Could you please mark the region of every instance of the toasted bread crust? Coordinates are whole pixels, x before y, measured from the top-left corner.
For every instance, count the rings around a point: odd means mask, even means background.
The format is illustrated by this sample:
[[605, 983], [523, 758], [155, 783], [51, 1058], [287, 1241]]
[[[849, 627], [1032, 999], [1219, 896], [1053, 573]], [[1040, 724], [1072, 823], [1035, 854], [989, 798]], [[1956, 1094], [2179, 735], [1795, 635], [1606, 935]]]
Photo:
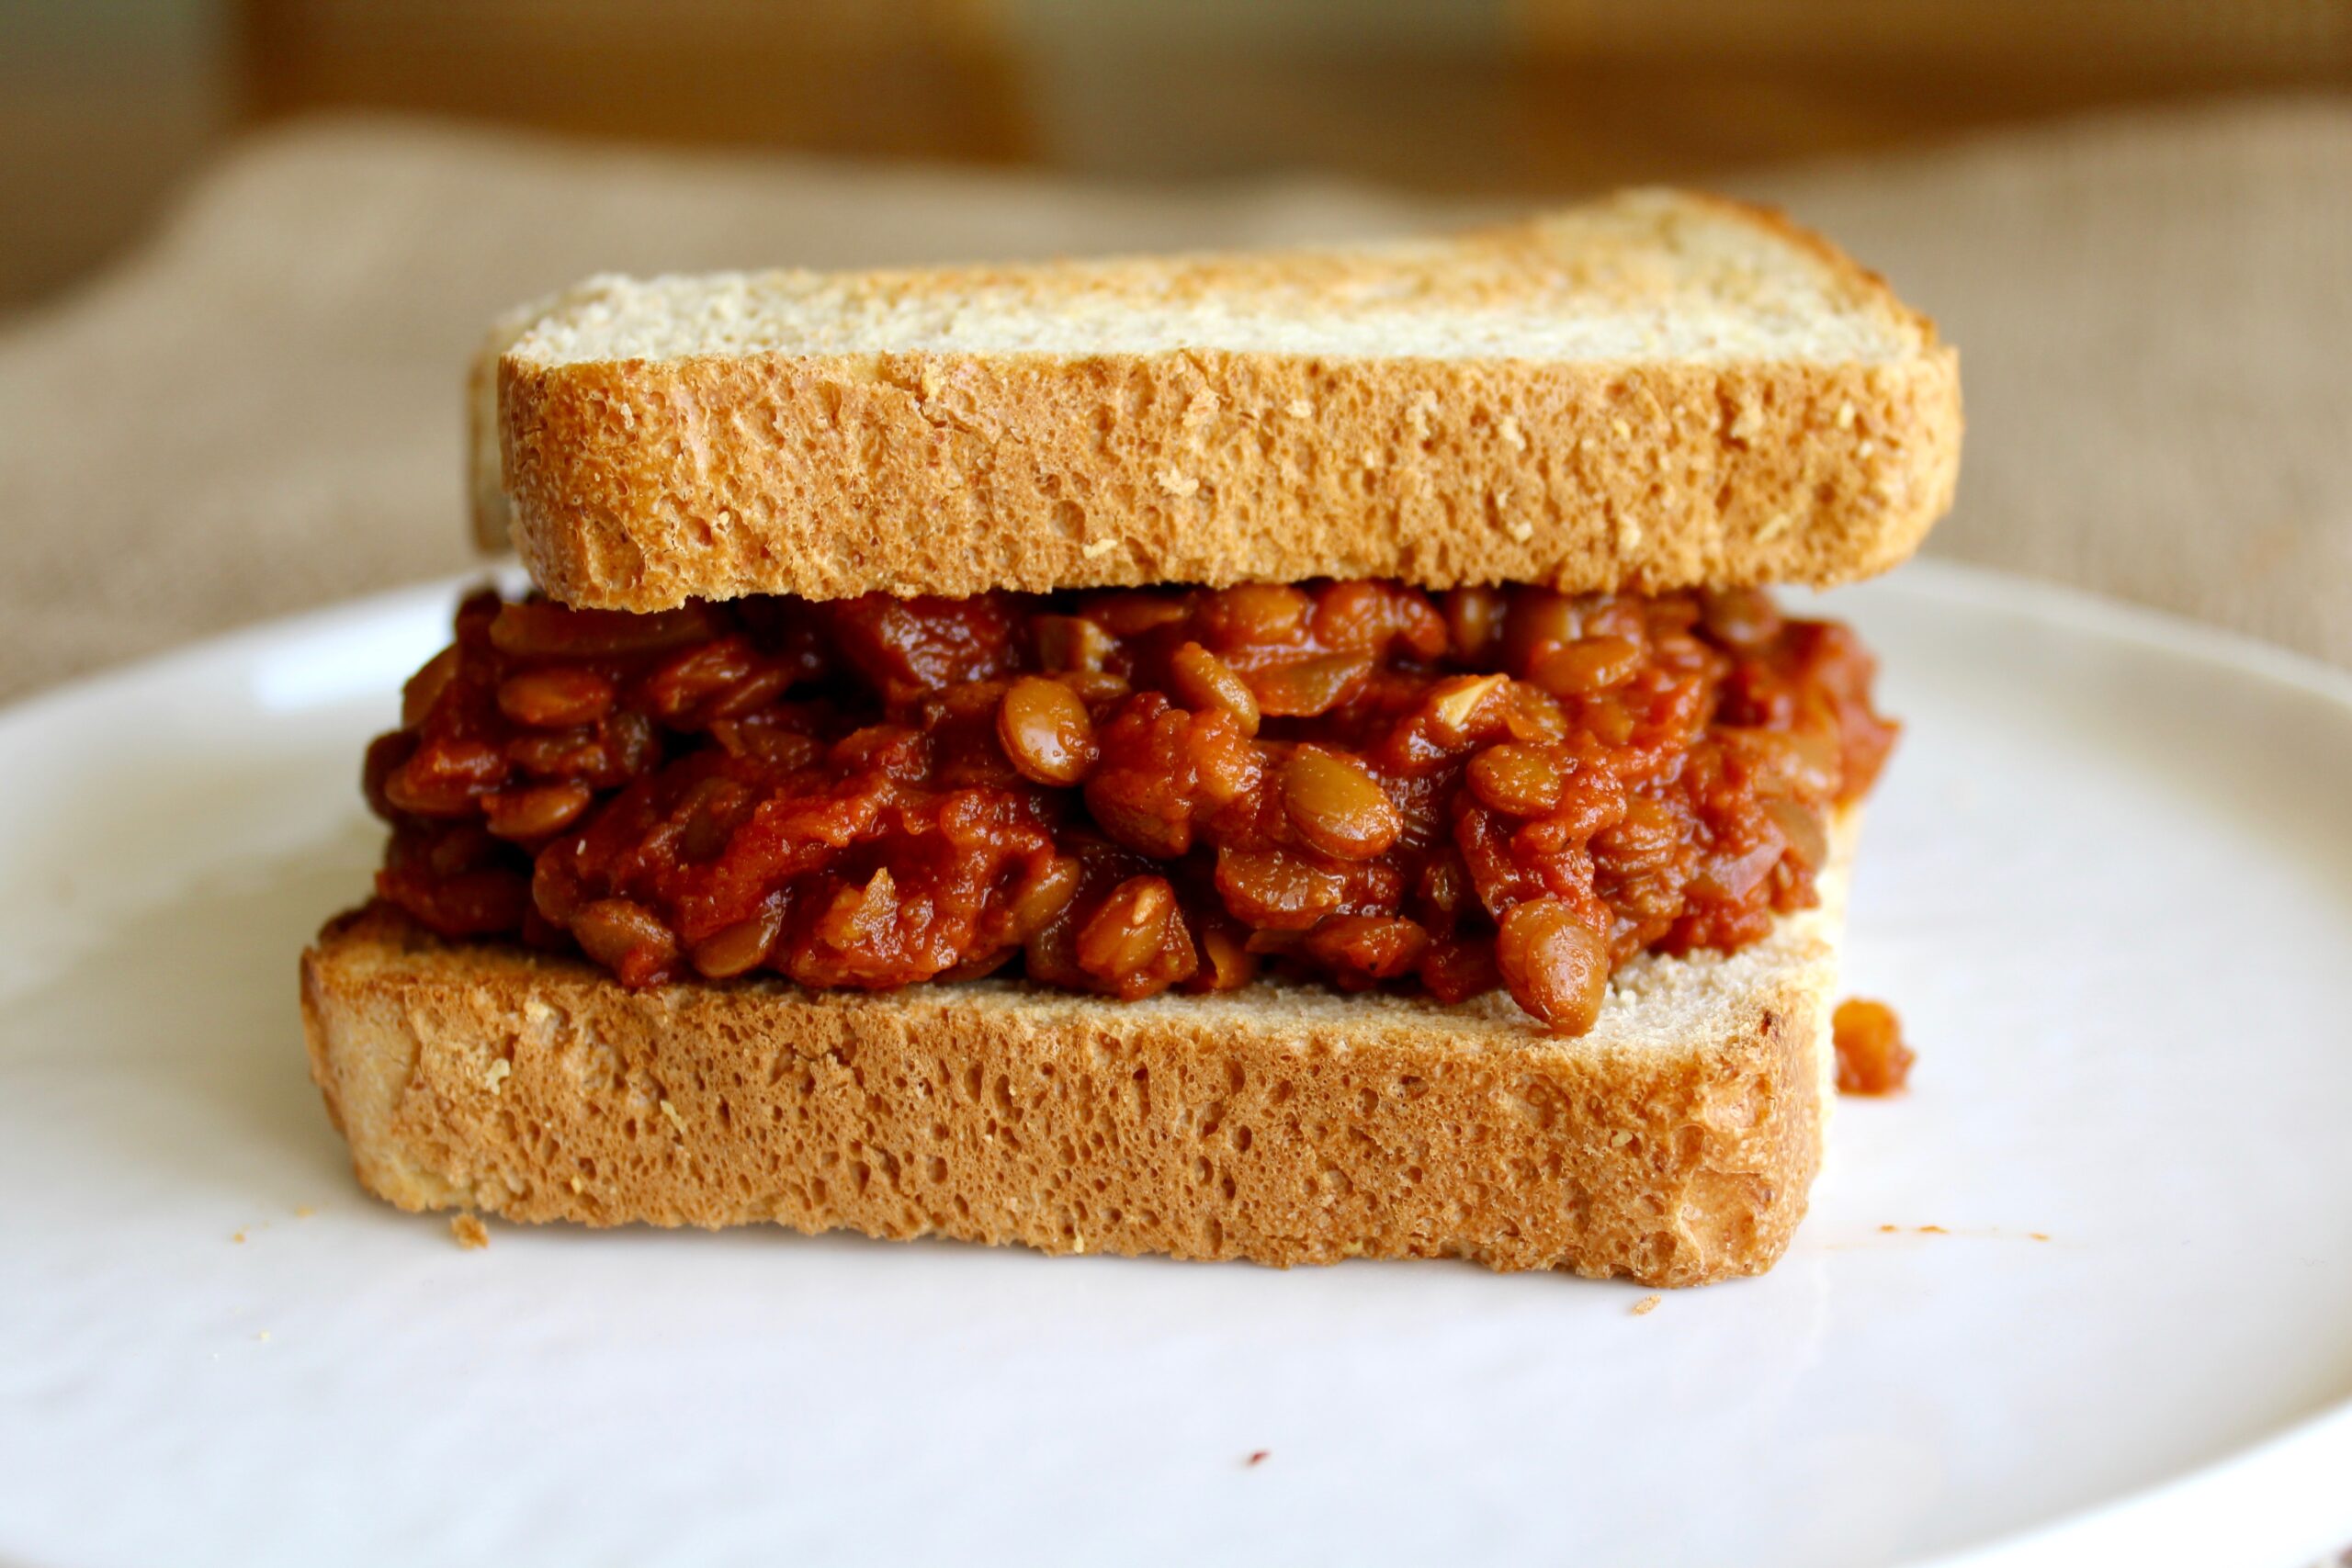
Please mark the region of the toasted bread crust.
[[538, 585], [566, 604], [640, 611], [763, 592], [829, 599], [877, 590], [903, 594], [1347, 577], [1392, 577], [1430, 588], [1525, 581], [1571, 591], [1838, 582], [1881, 572], [1908, 557], [1952, 499], [1960, 436], [1956, 359], [1944, 348], [1916, 359], [1865, 366], [1605, 366], [1476, 361], [1325, 361], [1209, 352], [1079, 359], [918, 354], [861, 359], [783, 356], [499, 369], [515, 545]]
[[[1074, 320], [1111, 311], [1130, 321], [1227, 294], [1273, 314], [1329, 299], [1430, 296], [1434, 309], [1524, 308], [1532, 322], [1603, 319], [1621, 323], [1616, 355], [1416, 356], [1367, 326], [1362, 354], [1322, 355], [1188, 344], [1150, 352], [924, 347], [900, 352], [802, 349], [580, 357], [549, 351], [528, 330], [496, 367], [503, 489], [478, 484], [477, 528], [488, 545], [510, 536], [542, 588], [573, 604], [639, 610], [761, 592], [811, 597], [1380, 576], [1435, 588], [1519, 580], [1581, 590], [1851, 581], [1905, 559], [1952, 500], [1962, 427], [1956, 355], [1875, 276], [1779, 214], [1707, 198], [1649, 195], [1597, 206], [1598, 237], [1541, 220], [1399, 252], [1322, 253], [872, 276], [831, 282], [845, 316], [967, 298], [1039, 311], [1066, 292]], [[1691, 234], [1726, 234], [1755, 248], [1753, 265], [1682, 276], [1668, 260]], [[1645, 339], [1641, 322], [1714, 310], [1729, 342], [1702, 353]]]
[[585, 964], [501, 946], [443, 944], [385, 907], [332, 921], [302, 960], [302, 1008], [313, 1073], [367, 1187], [406, 1210], [469, 1208], [522, 1221], [717, 1226], [756, 1222], [901, 1239], [929, 1234], [1061, 1252], [1158, 1253], [1287, 1266], [1353, 1258], [1463, 1256], [1501, 1269], [1557, 1268], [1679, 1287], [1761, 1271], [1779, 1258], [1804, 1211], [1826, 1120], [1834, 909], [1792, 919], [1769, 959], [1641, 960], [1668, 999], [1623, 1002], [1674, 1030], [1698, 995], [1711, 1038], [1661, 1041], [1604, 1027], [1597, 1043], [1544, 1036], [1499, 998], [1460, 1007], [1263, 983], [1238, 994], [1126, 1005], [1012, 984], [911, 987], [891, 994], [807, 993], [781, 984], [689, 985], [633, 994]]

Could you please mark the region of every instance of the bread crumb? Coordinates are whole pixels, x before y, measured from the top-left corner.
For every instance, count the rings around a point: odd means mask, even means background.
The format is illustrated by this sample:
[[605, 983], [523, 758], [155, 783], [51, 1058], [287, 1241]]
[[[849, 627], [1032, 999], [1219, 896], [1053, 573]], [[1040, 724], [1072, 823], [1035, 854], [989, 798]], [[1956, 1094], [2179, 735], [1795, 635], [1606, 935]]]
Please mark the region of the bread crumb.
[[1943, 1226], [1933, 1224], [1926, 1224], [1917, 1227], [1921, 1234], [1939, 1235], [1948, 1235], [1952, 1234]]
[[575, 1174], [569, 1178], [568, 1185], [571, 1190], [576, 1194], [584, 1190], [584, 1185], [581, 1178]]
[[2036, 1231], [2029, 1233], [2030, 1238], [2039, 1242], [2049, 1242], [2052, 1238], [2049, 1233]]
[[1872, 457], [1876, 449], [1875, 442], [1865, 438], [1856, 446], [1856, 456], [1858, 459], [1866, 460]]
[[315, 1214], [317, 1211], [314, 1206], [307, 1203], [295, 1206], [293, 1213], [294, 1216], [298, 1218], [308, 1218]]
[[492, 1061], [484, 1075], [484, 1085], [492, 1094], [496, 1095], [502, 1093], [503, 1081], [512, 1074], [512, 1063], [502, 1057]]
[[247, 1240], [247, 1231], [241, 1229], [232, 1234], [232, 1242], [237, 1244], [244, 1244]]
[[1498, 429], [1503, 442], [1515, 450], [1524, 450], [1528, 443], [1522, 428], [1514, 416], [1505, 416], [1498, 423]]
[[1617, 541], [1620, 554], [1631, 554], [1640, 549], [1644, 539], [1644, 532], [1638, 522], [1632, 517], [1620, 515], [1617, 526]]
[[1840, 404], [1836, 413], [1836, 423], [1838, 427], [1842, 430], [1850, 428], [1854, 424], [1856, 417], [1856, 407], [1849, 400]]
[[1196, 477], [1170, 468], [1161, 470], [1155, 474], [1155, 480], [1163, 491], [1180, 498], [1192, 496], [1200, 489], [1200, 482]]
[[1535, 531], [1532, 522], [1523, 520], [1511, 525], [1508, 531], [1513, 540], [1520, 543], [1525, 543], [1532, 539]]
[[659, 1109], [682, 1138], [685, 1134], [686, 1128], [682, 1115], [669, 1099], [665, 1097], [659, 1100]]
[[490, 1244], [490, 1238], [485, 1226], [477, 1215], [469, 1212], [462, 1212], [452, 1217], [449, 1225], [451, 1235], [463, 1250], [476, 1250], [486, 1248]]
[[1636, 1316], [1645, 1315], [1655, 1310], [1661, 1303], [1662, 1298], [1659, 1294], [1650, 1294], [1636, 1302], [1630, 1309], [1632, 1314]]
[[1898, 1232], [1900, 1227], [1893, 1224], [1883, 1224], [1878, 1228], [1882, 1234], [1891, 1234]]
[[1251, 1452], [1245, 1461], [1245, 1467], [1255, 1467], [1261, 1464], [1270, 1457], [1270, 1450], [1259, 1450]]
[[256, 1332], [256, 1341], [264, 1343], [271, 1342], [272, 1337], [271, 1331], [266, 1329]]
[[1307, 399], [1297, 398], [1291, 400], [1286, 406], [1285, 412], [1293, 417], [1302, 419], [1312, 418], [1314, 412], [1314, 406]]
[[1758, 544], [1769, 543], [1785, 534], [1793, 524], [1790, 513], [1783, 513], [1775, 514], [1767, 520], [1757, 532], [1756, 539]]
[[1630, 440], [1633, 434], [1633, 430], [1629, 422], [1620, 417], [1612, 420], [1611, 424], [1612, 433], [1620, 441]]
[[1418, 441], [1427, 441], [1430, 432], [1432, 421], [1440, 406], [1435, 392], [1424, 390], [1408, 411], [1408, 421], [1413, 436]]
[[1090, 560], [1097, 559], [1113, 552], [1118, 548], [1118, 540], [1106, 538], [1083, 545], [1081, 551], [1082, 558]]

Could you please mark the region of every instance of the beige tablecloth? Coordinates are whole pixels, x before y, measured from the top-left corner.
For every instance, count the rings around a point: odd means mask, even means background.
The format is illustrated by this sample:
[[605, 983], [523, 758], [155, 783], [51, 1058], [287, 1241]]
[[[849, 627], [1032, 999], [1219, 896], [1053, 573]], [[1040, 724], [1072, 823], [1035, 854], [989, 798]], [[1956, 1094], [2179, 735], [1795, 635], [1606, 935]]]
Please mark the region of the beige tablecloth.
[[[866, 263], [1261, 242], [1381, 231], [1473, 212], [1301, 182], [1178, 195], [1078, 189], [1033, 181], [775, 160], [673, 159], [387, 123], [313, 125], [250, 142], [199, 186], [151, 245], [79, 294], [0, 333], [0, 697], [259, 617], [463, 567], [460, 372], [481, 325], [497, 309], [594, 270]], [[2352, 664], [2352, 103], [2252, 105], [2042, 130], [1947, 151], [1731, 182], [1818, 224], [1890, 276], [1961, 344], [1971, 423], [1960, 505], [1931, 547], [2187, 612]]]

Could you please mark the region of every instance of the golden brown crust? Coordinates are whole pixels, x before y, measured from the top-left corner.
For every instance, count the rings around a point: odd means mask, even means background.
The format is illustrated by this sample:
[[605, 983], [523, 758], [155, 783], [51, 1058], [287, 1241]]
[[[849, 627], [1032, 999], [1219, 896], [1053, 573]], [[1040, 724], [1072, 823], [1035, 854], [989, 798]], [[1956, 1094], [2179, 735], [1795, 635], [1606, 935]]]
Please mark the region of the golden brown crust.
[[830, 599], [871, 591], [947, 593], [1155, 583], [1392, 577], [1435, 589], [1470, 582], [1533, 581], [1572, 590], [1847, 581], [1906, 559], [1951, 500], [1960, 448], [1956, 360], [1941, 348], [1917, 359], [1856, 366], [1598, 366], [1476, 361], [1322, 361], [1207, 352], [1082, 359], [920, 354], [860, 360], [781, 356], [500, 369], [516, 546], [538, 584], [567, 604], [638, 610], [763, 592]]
[[[1956, 355], [1875, 276], [1779, 214], [1723, 200], [1651, 196], [1407, 251], [1096, 264], [777, 282], [818, 335], [799, 349], [598, 358], [518, 346], [497, 365], [504, 493], [477, 514], [486, 543], [508, 531], [541, 587], [568, 603], [636, 610], [754, 592], [839, 596], [1385, 575], [1431, 587], [1523, 580], [1577, 590], [1851, 581], [1906, 558], [1952, 498], [1962, 427]], [[821, 350], [829, 317], [801, 296], [821, 287], [852, 317], [1004, 289], [1008, 309], [1043, 310], [1060, 288], [1098, 314], [1148, 317], [1155, 299], [1233, 299], [1262, 313], [1340, 297], [1405, 295], [1474, 312], [1509, 302], [1619, 322], [1609, 355], [1427, 357], [1385, 348], [1372, 327], [1360, 355], [1179, 347], [1147, 353], [930, 347], [915, 352]], [[1690, 262], [1686, 250], [1729, 228], [1736, 254]], [[1704, 315], [1708, 333], [1654, 333], [1640, 323]]]
[[1760, 1271], [1780, 1257], [1804, 1211], [1823, 1134], [1833, 909], [1788, 920], [1764, 953], [1640, 963], [1594, 1036], [1564, 1042], [1541, 1033], [1500, 999], [1458, 1007], [1263, 983], [1239, 994], [1125, 1004], [1001, 983], [913, 987], [888, 995], [802, 992], [780, 984], [691, 985], [632, 994], [586, 964], [510, 948], [442, 943], [380, 907], [332, 921], [302, 960], [303, 1011], [313, 1071], [366, 1186], [404, 1209], [470, 1208], [516, 1220], [715, 1226], [760, 1222], [899, 1238], [929, 1234], [1044, 1248], [1290, 1263], [1459, 1255], [1504, 1269], [1554, 1268], [1682, 1286]]

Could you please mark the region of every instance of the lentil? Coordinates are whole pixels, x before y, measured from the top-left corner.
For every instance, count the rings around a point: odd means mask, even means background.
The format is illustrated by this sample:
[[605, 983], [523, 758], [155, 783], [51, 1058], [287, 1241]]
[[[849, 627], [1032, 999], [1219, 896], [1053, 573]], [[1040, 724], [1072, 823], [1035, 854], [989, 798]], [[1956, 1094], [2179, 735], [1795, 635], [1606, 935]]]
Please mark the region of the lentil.
[[1555, 1032], [1589, 1028], [1614, 967], [1644, 950], [1736, 949], [1814, 899], [1832, 811], [1870, 787], [1895, 733], [1870, 706], [1871, 658], [1842, 626], [1783, 617], [1762, 593], [1566, 596], [1536, 588], [1462, 588], [1437, 598], [1392, 583], [1351, 582], [961, 599], [745, 600], [637, 616], [475, 593], [458, 609], [455, 640], [406, 686], [400, 728], [368, 748], [364, 788], [393, 829], [378, 890], [435, 932], [580, 952], [632, 987], [772, 971], [809, 986], [878, 988], [1001, 972], [1125, 998], [1245, 987], [1262, 972], [1461, 1000], [1499, 987]]

